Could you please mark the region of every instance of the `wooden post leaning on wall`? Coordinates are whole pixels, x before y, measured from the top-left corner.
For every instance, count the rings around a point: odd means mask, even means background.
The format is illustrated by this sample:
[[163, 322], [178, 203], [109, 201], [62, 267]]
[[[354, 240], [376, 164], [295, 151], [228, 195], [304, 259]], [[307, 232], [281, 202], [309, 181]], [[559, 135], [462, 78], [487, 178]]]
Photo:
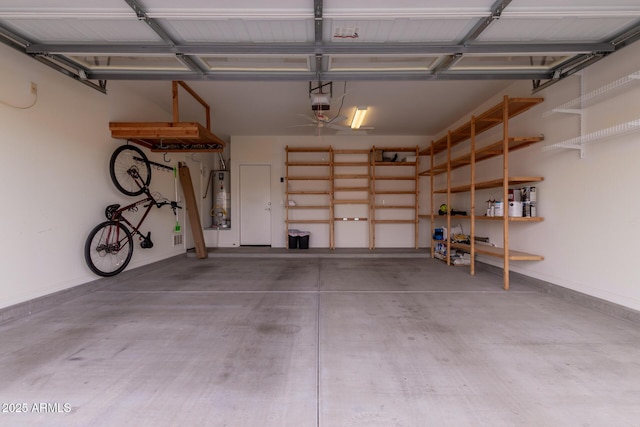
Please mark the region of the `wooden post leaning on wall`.
[[185, 199], [186, 208], [194, 240], [197, 258], [208, 258], [208, 253], [204, 238], [203, 231], [200, 219], [200, 215], [193, 187], [189, 169], [184, 162], [179, 162], [179, 175]]

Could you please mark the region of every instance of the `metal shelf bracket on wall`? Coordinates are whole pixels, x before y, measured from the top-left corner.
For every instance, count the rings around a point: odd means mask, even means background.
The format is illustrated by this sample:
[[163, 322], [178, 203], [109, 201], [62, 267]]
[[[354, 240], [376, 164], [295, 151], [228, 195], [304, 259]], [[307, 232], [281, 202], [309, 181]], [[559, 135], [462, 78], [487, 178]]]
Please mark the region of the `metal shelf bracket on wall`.
[[640, 119], [638, 119], [612, 126], [608, 128], [585, 134], [584, 131], [583, 114], [586, 108], [601, 98], [631, 83], [640, 81], [640, 71], [637, 71], [607, 84], [587, 93], [584, 93], [584, 77], [580, 72], [581, 96], [567, 102], [544, 113], [542, 117], [548, 117], [556, 113], [575, 114], [579, 115], [580, 119], [580, 136], [542, 147], [542, 151], [544, 152], [556, 149], [570, 149], [579, 150], [580, 159], [584, 159], [586, 154], [585, 149], [586, 144], [603, 140], [609, 138], [626, 134], [640, 130]]

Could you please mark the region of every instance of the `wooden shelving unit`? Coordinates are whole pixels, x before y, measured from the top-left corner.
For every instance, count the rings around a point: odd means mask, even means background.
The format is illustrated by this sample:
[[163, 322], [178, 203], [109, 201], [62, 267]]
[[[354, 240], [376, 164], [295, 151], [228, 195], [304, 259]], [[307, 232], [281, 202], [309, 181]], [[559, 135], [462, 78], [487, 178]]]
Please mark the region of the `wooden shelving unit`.
[[[376, 247], [376, 226], [386, 224], [414, 224], [414, 247], [418, 249], [418, 202], [419, 198], [417, 157], [419, 153], [419, 147], [373, 147], [371, 151], [371, 164], [370, 245], [371, 249]], [[391, 153], [404, 154], [415, 157], [416, 161], [380, 161], [376, 159], [376, 152]], [[377, 214], [382, 211], [390, 212], [396, 218], [380, 218]], [[385, 181], [397, 184], [390, 188], [386, 188], [382, 185]], [[411, 211], [410, 215], [400, 215], [404, 211]], [[390, 203], [386, 204], [385, 197], [390, 198]]]
[[[451, 249], [457, 249], [470, 253], [470, 273], [475, 275], [475, 254], [481, 254], [503, 259], [503, 286], [505, 290], [509, 289], [509, 261], [535, 261], [542, 260], [543, 256], [514, 250], [510, 248], [509, 229], [511, 223], [535, 223], [544, 220], [539, 217], [507, 217], [508, 189], [512, 186], [540, 182], [544, 178], [536, 176], [510, 176], [509, 171], [509, 154], [544, 140], [542, 136], [528, 137], [514, 137], [509, 134], [509, 120], [542, 102], [543, 98], [512, 98], [505, 96], [501, 102], [453, 130], [449, 130], [445, 136], [433, 141], [429, 147], [419, 152], [421, 156], [430, 156], [430, 168], [419, 173], [420, 176], [429, 176], [431, 183], [431, 211], [430, 220], [432, 237], [436, 227], [436, 221], [442, 221], [441, 217], [446, 220], [446, 228], [450, 232], [452, 218], [451, 214], [441, 216], [436, 213], [440, 204], [435, 202], [435, 194], [446, 194], [446, 206], [451, 209], [452, 194], [461, 193], [469, 193], [470, 201], [470, 216], [453, 216], [453, 218], [469, 219], [470, 223], [470, 244], [453, 243], [449, 238], [446, 242], [446, 262], [451, 265]], [[502, 188], [502, 199], [505, 203], [505, 216], [496, 217], [476, 216], [476, 190]], [[476, 243], [476, 221], [500, 221], [503, 225], [503, 248]], [[475, 177], [476, 163], [501, 156], [503, 160], [502, 177], [488, 181], [476, 182]], [[502, 139], [480, 148], [476, 148], [476, 137], [482, 133], [502, 124]], [[451, 172], [461, 167], [470, 167], [470, 182], [464, 185], [452, 186]], [[469, 148], [467, 152], [452, 159], [452, 148], [465, 141], [469, 141]], [[434, 188], [434, 177], [446, 173], [446, 185], [442, 188]], [[437, 155], [446, 152], [446, 160], [436, 164], [435, 159]], [[432, 240], [432, 257], [435, 257], [435, 246], [443, 241]], [[422, 219], [428, 215], [421, 215]]]
[[[285, 217], [287, 233], [293, 224], [328, 224], [329, 248], [335, 248], [336, 224], [358, 224], [366, 223], [368, 227], [368, 245], [370, 249], [375, 248], [375, 237], [376, 225], [391, 224], [412, 224], [414, 231], [414, 246], [418, 248], [418, 178], [417, 161], [375, 161], [373, 154], [375, 150], [396, 153], [417, 158], [419, 147], [399, 147], [363, 149], [350, 149], [334, 150], [332, 146], [317, 148], [295, 147], [286, 146], [286, 213]], [[410, 210], [410, 215], [402, 213]], [[375, 214], [385, 212], [384, 216]]]
[[326, 224], [330, 248], [334, 248], [333, 219], [333, 151], [331, 147], [311, 148], [297, 148], [286, 146], [286, 214], [285, 218], [287, 234], [292, 225], [301, 224]]
[[[370, 149], [344, 149], [342, 150], [334, 150], [333, 175], [333, 215], [334, 239], [336, 234], [335, 229], [338, 224], [349, 223], [351, 227], [358, 223], [368, 223], [371, 197], [370, 197], [371, 166], [369, 158], [370, 154]], [[369, 233], [369, 247], [371, 247], [371, 237]]]

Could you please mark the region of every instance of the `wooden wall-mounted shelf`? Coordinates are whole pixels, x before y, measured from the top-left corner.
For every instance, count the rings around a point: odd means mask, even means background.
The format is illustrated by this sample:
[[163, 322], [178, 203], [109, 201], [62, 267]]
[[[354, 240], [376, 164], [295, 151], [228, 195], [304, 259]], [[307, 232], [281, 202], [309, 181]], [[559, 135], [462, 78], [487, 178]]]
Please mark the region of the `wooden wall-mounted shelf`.
[[[152, 151], [173, 152], [221, 152], [225, 145], [224, 141], [211, 132], [210, 113], [210, 106], [185, 83], [180, 81], [172, 81], [173, 97], [173, 122], [111, 122], [109, 126], [112, 138], [127, 140], [145, 147]], [[205, 108], [207, 121], [206, 127], [196, 122], [181, 122], [179, 118], [178, 89], [179, 84]]]

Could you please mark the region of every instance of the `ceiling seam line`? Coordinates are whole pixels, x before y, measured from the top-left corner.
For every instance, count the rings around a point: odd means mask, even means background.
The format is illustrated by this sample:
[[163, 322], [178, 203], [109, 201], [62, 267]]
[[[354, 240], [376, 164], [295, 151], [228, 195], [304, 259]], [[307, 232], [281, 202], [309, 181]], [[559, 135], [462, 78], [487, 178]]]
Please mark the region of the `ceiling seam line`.
[[[459, 44], [459, 45], [467, 47], [468, 43], [477, 40], [481, 33], [487, 29], [491, 23], [500, 18], [501, 15], [504, 10], [511, 2], [511, 0], [498, 0], [492, 5], [489, 16], [479, 21], [462, 39]], [[450, 56], [449, 58], [442, 61], [433, 68], [432, 73], [436, 74], [449, 69], [459, 62], [462, 58], [463, 52], [457, 52]]]
[[177, 43], [162, 26], [155, 19], [150, 17], [140, 4], [135, 0], [124, 0], [134, 12], [139, 20], [143, 22], [158, 36], [165, 42], [167, 43], [178, 61], [194, 72], [201, 74], [206, 74], [207, 68], [192, 58], [187, 54], [178, 52], [176, 51]]
[[613, 52], [616, 48], [609, 42], [592, 42], [582, 43], [570, 42], [554, 43], [516, 43], [507, 45], [494, 43], [478, 43], [466, 45], [456, 44], [408, 43], [368, 43], [352, 44], [348, 46], [305, 43], [274, 43], [262, 45], [233, 43], [226, 44], [216, 43], [188, 43], [172, 46], [157, 44], [127, 44], [123, 43], [99, 44], [48, 44], [32, 43], [24, 49], [29, 54], [135, 54], [172, 54], [181, 53], [186, 55], [227, 54], [252, 54], [271, 55], [290, 54], [311, 55], [320, 54], [324, 55], [353, 53], [358, 54], [431, 54], [438, 55], [474, 53], [496, 54], [505, 53], [549, 53], [562, 52], [585, 53], [596, 51]]

